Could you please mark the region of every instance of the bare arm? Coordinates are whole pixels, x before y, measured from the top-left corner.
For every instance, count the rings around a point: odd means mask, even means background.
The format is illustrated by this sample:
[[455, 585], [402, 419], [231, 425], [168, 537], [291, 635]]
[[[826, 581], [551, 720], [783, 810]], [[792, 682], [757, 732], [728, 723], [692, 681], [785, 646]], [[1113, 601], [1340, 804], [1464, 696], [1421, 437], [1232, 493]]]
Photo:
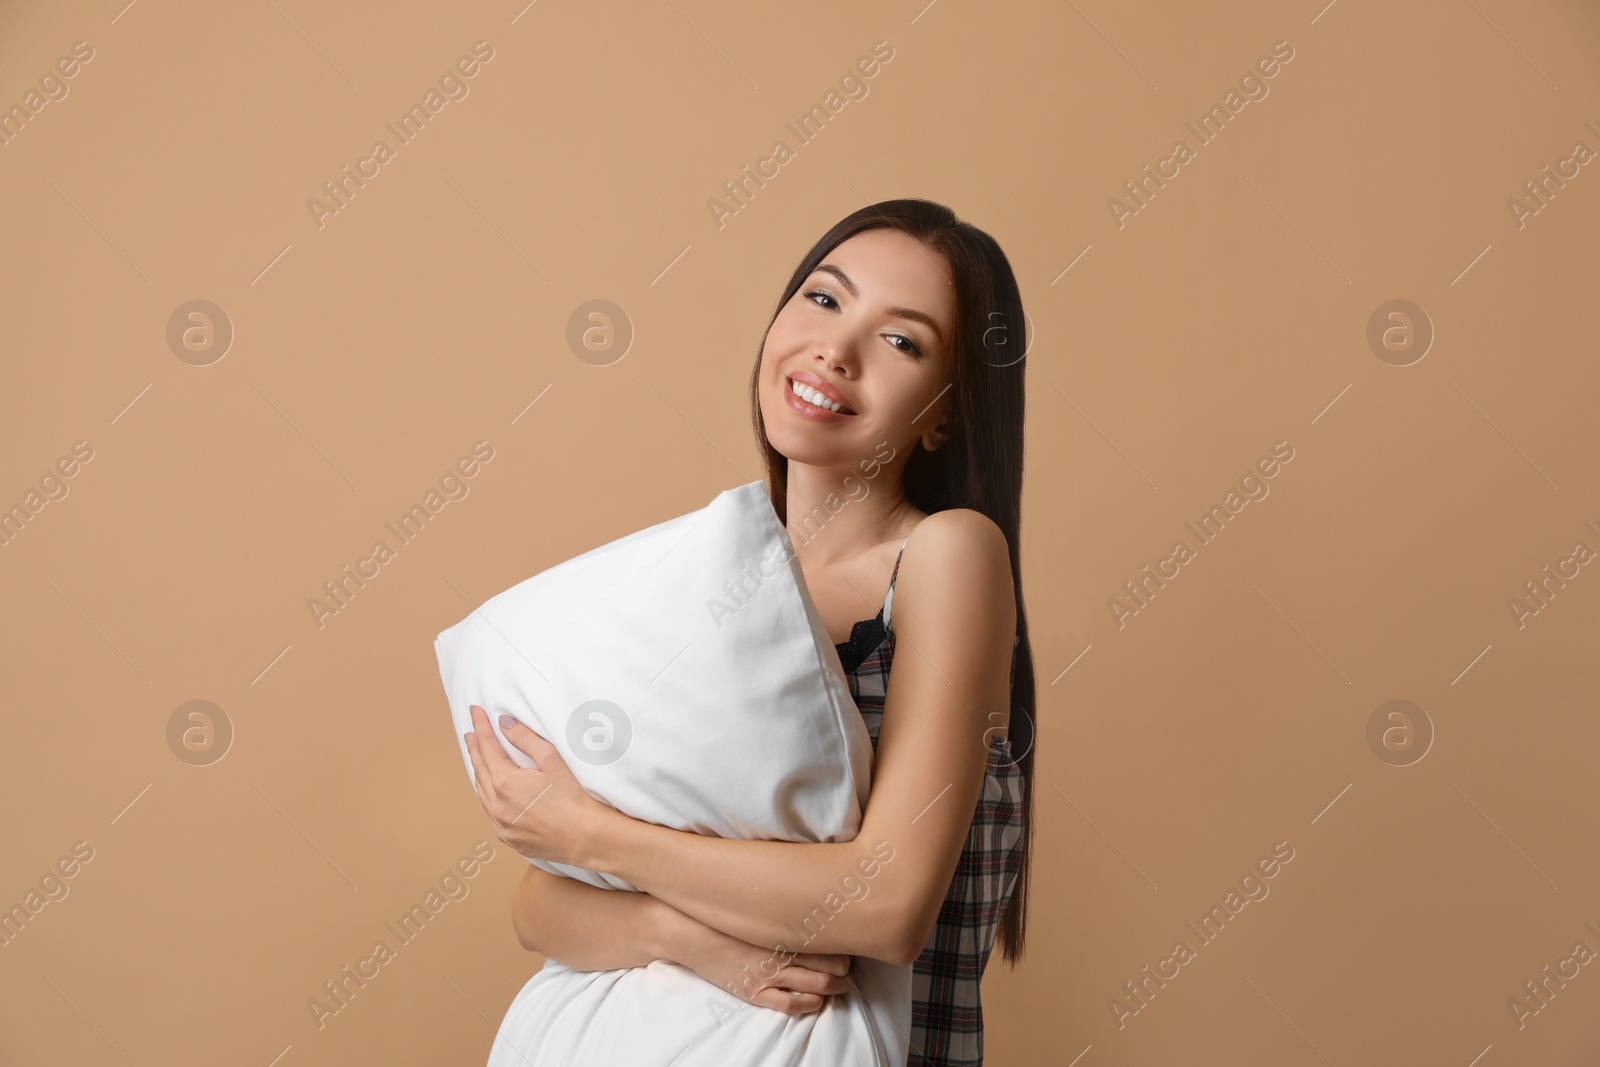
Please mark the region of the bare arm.
[[819, 843], [717, 839], [636, 820], [612, 809], [599, 814], [581, 866], [615, 874], [706, 925], [747, 941], [827, 953], [850, 953], [904, 964], [916, 960], [936, 919], [964, 845], [983, 783], [990, 739], [1008, 711], [1010, 656], [1017, 615], [1005, 536], [991, 520], [966, 508], [937, 513], [923, 522], [903, 558], [895, 603], [897, 646], [876, 755], [871, 794], [855, 841]]
[[659, 958], [680, 964], [743, 1000], [796, 1015], [820, 1010], [827, 996], [847, 991], [848, 956], [780, 953], [748, 944], [704, 925], [648, 894], [608, 890], [547, 872], [531, 864], [513, 895], [513, 925], [521, 946], [578, 971], [609, 970], [647, 966]]
[[669, 944], [681, 932], [676, 921], [687, 916], [649, 894], [607, 890], [548, 872], [528, 863], [526, 873], [513, 894], [513, 926], [522, 947], [580, 971], [621, 969], [645, 966], [658, 959], [671, 959], [679, 946]]

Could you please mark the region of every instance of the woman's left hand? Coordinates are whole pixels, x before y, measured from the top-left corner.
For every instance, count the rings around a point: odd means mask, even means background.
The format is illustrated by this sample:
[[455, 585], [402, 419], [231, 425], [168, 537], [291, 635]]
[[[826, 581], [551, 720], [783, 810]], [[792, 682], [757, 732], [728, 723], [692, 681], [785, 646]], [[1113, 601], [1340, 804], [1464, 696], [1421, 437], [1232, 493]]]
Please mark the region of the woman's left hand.
[[475, 773], [477, 792], [499, 839], [524, 857], [583, 867], [582, 843], [592, 841], [602, 814], [611, 810], [588, 794], [558, 754], [556, 747], [517, 720], [502, 715], [501, 727], [507, 740], [535, 761], [535, 768], [523, 768], [514, 763], [494, 733], [486, 711], [475, 704], [470, 707], [475, 730], [464, 735]]

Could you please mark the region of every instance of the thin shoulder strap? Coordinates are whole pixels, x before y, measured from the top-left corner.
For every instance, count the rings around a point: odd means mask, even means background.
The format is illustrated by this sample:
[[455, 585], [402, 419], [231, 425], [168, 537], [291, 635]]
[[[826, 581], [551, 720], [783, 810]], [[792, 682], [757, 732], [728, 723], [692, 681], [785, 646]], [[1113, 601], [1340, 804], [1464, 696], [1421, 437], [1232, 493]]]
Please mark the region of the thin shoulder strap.
[[892, 625], [890, 620], [892, 601], [900, 560], [903, 555], [904, 549], [909, 540], [909, 534], [897, 555], [897, 556], [884, 606], [884, 625], [886, 630], [892, 630]]

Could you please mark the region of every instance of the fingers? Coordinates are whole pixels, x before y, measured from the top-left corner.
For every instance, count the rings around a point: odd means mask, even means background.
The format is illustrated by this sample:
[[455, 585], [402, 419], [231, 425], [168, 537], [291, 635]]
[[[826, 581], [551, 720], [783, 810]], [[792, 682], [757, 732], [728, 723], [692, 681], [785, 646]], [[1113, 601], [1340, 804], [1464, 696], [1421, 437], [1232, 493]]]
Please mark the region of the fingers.
[[851, 990], [850, 982], [844, 976], [792, 965], [783, 969], [773, 980], [772, 986], [802, 993], [823, 996], [841, 994]]
[[496, 812], [501, 799], [501, 786], [508, 770], [517, 769], [490, 727], [486, 711], [478, 705], [471, 705], [469, 710], [474, 729], [465, 735], [465, 742], [473, 770], [474, 785], [482, 804], [492, 820], [497, 820]]
[[798, 954], [795, 959], [807, 959], [831, 970], [803, 966], [795, 962], [781, 969], [755, 994], [747, 998], [750, 1003], [773, 1008], [792, 1015], [799, 1015], [819, 1011], [824, 1007], [829, 996], [847, 993], [852, 987], [842, 971], [848, 970], [849, 956], [834, 955]]
[[516, 769], [516, 766], [500, 743], [492, 728], [486, 710], [477, 705], [470, 705], [470, 712], [474, 728], [473, 738], [482, 742], [477, 745], [477, 762], [483, 766], [479, 769], [487, 768], [492, 778], [508, 768]]
[[851, 957], [847, 954], [831, 954], [797, 953], [790, 962], [794, 965], [817, 971], [823, 971], [835, 975], [845, 975], [850, 971]]
[[490, 773], [486, 765], [477, 742], [479, 734], [475, 730], [464, 734], [464, 740], [474, 773], [474, 782], [482, 800], [485, 790], [490, 786]]
[[498, 720], [506, 740], [521, 751], [534, 759], [536, 766], [543, 768], [547, 759], [556, 753], [554, 746], [538, 733], [513, 717], [502, 714]]
[[829, 983], [839, 981], [834, 975], [800, 966], [791, 965], [782, 969], [771, 981], [773, 986], [805, 993], [826, 994]]
[[757, 994], [750, 1003], [779, 1010], [792, 1015], [806, 1014], [820, 1010], [824, 1002], [822, 997], [808, 993], [798, 993], [788, 990], [768, 987]]

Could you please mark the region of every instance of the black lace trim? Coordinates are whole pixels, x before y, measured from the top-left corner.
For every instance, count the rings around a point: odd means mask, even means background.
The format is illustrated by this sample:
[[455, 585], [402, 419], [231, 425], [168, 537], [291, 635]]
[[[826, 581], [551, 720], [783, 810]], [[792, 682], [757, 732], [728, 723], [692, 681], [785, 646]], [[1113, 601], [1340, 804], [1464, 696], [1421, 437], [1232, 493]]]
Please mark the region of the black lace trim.
[[874, 618], [854, 623], [849, 640], [835, 645], [845, 674], [853, 674], [867, 658], [886, 639], [886, 629], [883, 622], [882, 609]]

